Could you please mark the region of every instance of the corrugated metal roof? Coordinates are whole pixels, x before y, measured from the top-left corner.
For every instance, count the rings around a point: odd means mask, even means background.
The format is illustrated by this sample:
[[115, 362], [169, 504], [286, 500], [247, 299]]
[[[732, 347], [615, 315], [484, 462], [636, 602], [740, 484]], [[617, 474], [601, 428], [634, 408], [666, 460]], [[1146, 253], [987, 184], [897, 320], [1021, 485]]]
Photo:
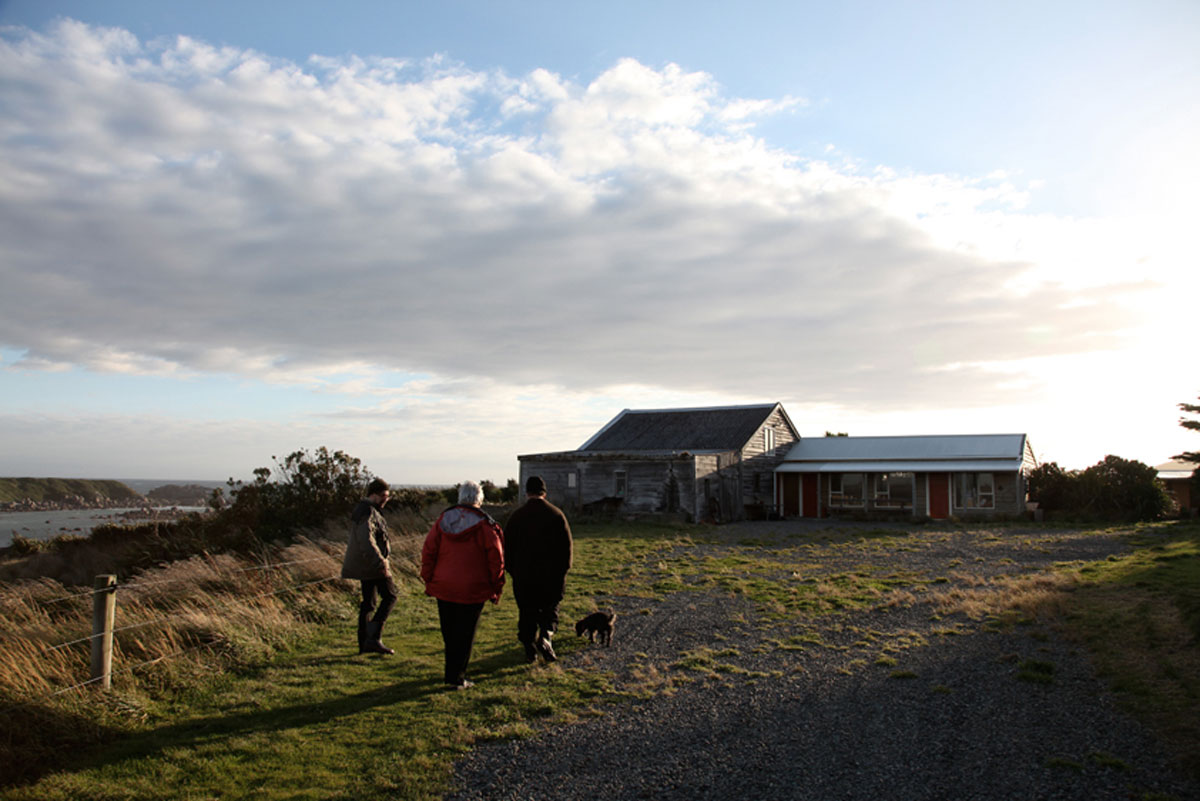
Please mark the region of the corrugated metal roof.
[[578, 449], [581, 451], [713, 451], [736, 450], [745, 445], [778, 405], [773, 403], [746, 406], [676, 409], [624, 410]]
[[1024, 434], [987, 434], [979, 435], [824, 437], [804, 438], [790, 449], [785, 458], [785, 462], [847, 462], [860, 461], [883, 462], [944, 461], [1005, 459], [1016, 460], [1018, 467], [1023, 459], [1026, 439]]
[[1169, 480], [1186, 479], [1191, 477], [1198, 465], [1187, 462], [1173, 460], [1157, 465], [1155, 468], [1158, 479]]
[[1018, 459], [982, 459], [980, 460], [953, 460], [945, 461], [931, 460], [851, 461], [843, 460], [831, 462], [786, 462], [776, 467], [776, 472], [813, 473], [837, 473], [854, 472], [877, 473], [918, 472], [1014, 472], [1020, 470], [1022, 462]]

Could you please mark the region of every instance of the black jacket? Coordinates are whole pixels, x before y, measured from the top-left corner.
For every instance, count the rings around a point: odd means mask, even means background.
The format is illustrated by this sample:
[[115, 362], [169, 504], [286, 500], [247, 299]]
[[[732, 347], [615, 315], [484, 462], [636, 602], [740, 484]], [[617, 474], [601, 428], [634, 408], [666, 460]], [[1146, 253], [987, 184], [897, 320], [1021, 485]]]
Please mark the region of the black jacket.
[[573, 552], [572, 536], [567, 518], [560, 509], [542, 498], [533, 497], [513, 513], [505, 526], [505, 567], [515, 580], [550, 585], [561, 585], [572, 564]]

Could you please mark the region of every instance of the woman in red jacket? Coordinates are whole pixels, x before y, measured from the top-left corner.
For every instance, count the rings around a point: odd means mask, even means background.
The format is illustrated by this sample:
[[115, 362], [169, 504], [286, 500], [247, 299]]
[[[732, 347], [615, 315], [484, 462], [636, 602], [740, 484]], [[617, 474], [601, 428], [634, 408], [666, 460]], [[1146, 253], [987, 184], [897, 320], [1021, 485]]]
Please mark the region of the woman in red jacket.
[[465, 676], [479, 619], [485, 600], [498, 603], [505, 581], [503, 533], [497, 522], [480, 509], [484, 494], [479, 484], [468, 481], [459, 487], [459, 503], [443, 512], [430, 530], [423, 547], [421, 572], [427, 594], [437, 599], [441, 630], [445, 648], [445, 684], [464, 689], [473, 685]]

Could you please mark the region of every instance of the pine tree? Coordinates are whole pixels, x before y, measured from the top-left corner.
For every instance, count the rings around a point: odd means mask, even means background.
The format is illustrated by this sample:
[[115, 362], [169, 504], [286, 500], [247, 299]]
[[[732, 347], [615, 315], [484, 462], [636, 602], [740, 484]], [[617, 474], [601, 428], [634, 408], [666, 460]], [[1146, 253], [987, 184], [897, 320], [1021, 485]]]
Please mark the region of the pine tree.
[[[1171, 458], [1193, 463], [1200, 464], [1200, 451], [1186, 451]], [[1181, 418], [1179, 424], [1180, 426], [1190, 430], [1200, 432], [1200, 420]], [[1200, 414], [1200, 404], [1179, 403], [1179, 407], [1182, 411], [1194, 414]]]

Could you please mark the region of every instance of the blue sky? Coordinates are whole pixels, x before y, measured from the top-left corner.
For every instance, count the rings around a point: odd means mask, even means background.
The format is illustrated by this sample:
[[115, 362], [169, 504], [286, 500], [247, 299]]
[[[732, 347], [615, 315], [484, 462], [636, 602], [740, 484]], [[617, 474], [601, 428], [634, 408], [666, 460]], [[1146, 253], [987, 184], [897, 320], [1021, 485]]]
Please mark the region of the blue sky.
[[1041, 458], [1080, 468], [1112, 453], [1153, 463], [1191, 447], [1174, 405], [1200, 395], [1200, 381], [1183, 356], [1197, 288], [1193, 226], [1200, 165], [1193, 143], [1200, 121], [1200, 8], [1193, 3], [742, 3], [297, 3], [8, 2], [0, 17], [0, 474], [196, 478], [244, 477], [275, 454], [322, 445], [346, 450], [392, 481], [417, 484], [515, 476], [517, 453], [574, 448], [623, 408], [782, 401], [803, 435], [1028, 432]]

